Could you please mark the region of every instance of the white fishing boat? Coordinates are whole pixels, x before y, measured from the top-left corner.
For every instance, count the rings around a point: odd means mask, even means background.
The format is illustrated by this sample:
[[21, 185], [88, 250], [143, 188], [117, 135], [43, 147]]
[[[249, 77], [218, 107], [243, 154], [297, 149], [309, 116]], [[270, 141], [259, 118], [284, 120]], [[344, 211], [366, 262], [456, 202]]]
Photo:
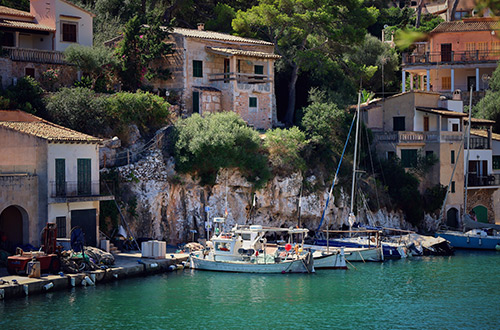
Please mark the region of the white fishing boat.
[[[306, 244], [304, 247], [311, 250], [313, 253], [315, 269], [324, 268], [345, 269], [345, 261], [350, 262], [366, 262], [368, 261], [373, 262], [383, 261], [383, 256], [381, 248], [356, 248], [334, 247], [330, 247], [315, 245], [310, 245]], [[322, 267], [319, 262], [319, 257], [329, 253], [333, 255], [332, 259], [333, 267]]]
[[[264, 227], [259, 225], [241, 226], [236, 225], [229, 233], [215, 234], [207, 244], [207, 249], [190, 253], [190, 267], [194, 269], [227, 272], [262, 273], [311, 273], [315, 271], [313, 261], [312, 253], [303, 248], [303, 238], [307, 235], [308, 229], [290, 228], [280, 228]], [[267, 243], [266, 235], [271, 233], [288, 236], [288, 243], [278, 244]], [[301, 242], [294, 243], [293, 239], [294, 235], [301, 237]]]

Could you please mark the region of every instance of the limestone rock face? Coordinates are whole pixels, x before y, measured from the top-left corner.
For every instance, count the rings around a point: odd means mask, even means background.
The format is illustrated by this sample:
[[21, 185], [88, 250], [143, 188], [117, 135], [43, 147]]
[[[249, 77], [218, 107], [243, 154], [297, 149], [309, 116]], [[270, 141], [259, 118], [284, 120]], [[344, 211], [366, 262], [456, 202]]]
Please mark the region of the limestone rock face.
[[[252, 185], [234, 169], [221, 170], [213, 187], [203, 187], [189, 175], [182, 175], [175, 172], [173, 159], [164, 161], [160, 151], [154, 151], [139, 162], [118, 168], [122, 181], [122, 195], [134, 196], [136, 201], [135, 217], [125, 211], [128, 223], [134, 236], [165, 240], [170, 244], [178, 244], [192, 239], [193, 230], [196, 230], [195, 239], [206, 237], [205, 223], [209, 218], [211, 222], [214, 217], [226, 217], [225, 228], [228, 230], [236, 224], [259, 224], [268, 226], [287, 227], [299, 225], [299, 200], [303, 178], [299, 172], [287, 177], [274, 177], [262, 190], [254, 191]], [[320, 223], [323, 211], [328, 195], [328, 188], [326, 191], [303, 194], [300, 205], [300, 225], [315, 231]], [[381, 209], [376, 212], [365, 211], [360, 213], [356, 221], [373, 226], [413, 229], [403, 218], [402, 214]], [[326, 225], [337, 228], [348, 224], [349, 206], [349, 194], [341, 189], [340, 195], [334, 203], [329, 203], [321, 229], [325, 229]], [[424, 226], [430, 229], [435, 226], [436, 220], [427, 215]], [[313, 182], [316, 178], [305, 178]]]

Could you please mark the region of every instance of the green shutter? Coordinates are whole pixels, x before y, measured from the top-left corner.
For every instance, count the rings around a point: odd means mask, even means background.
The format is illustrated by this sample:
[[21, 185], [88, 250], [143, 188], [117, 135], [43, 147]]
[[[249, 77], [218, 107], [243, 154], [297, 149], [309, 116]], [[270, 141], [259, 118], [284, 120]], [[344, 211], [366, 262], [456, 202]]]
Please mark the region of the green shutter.
[[402, 149], [401, 152], [401, 163], [403, 167], [407, 168], [411, 168], [416, 166], [417, 164], [417, 149]]
[[55, 185], [56, 191], [56, 196], [65, 196], [66, 194], [66, 188], [65, 167], [65, 159], [55, 159], [55, 175], [56, 181]]
[[455, 151], [453, 150], [451, 150], [451, 164], [455, 164]]
[[78, 195], [91, 195], [91, 159], [77, 159], [77, 163]]
[[496, 170], [500, 169], [500, 156], [493, 156], [493, 169]]
[[255, 65], [254, 68], [254, 73], [257, 74], [264, 74], [264, 67], [261, 65]]
[[199, 101], [200, 96], [198, 91], [194, 91], [193, 94], [193, 113], [199, 113], [200, 102]]
[[257, 98], [255, 97], [250, 97], [249, 100], [249, 107], [252, 108], [257, 108]]

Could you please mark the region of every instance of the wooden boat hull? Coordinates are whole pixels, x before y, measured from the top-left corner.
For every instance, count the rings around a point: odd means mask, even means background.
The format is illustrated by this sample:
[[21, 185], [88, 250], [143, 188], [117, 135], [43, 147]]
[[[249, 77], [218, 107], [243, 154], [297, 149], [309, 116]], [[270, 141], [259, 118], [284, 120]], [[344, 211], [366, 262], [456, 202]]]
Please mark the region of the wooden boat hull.
[[347, 261], [354, 262], [364, 262], [368, 261], [373, 262], [380, 262], [384, 260], [384, 256], [381, 248], [351, 248], [353, 249], [345, 248], [345, 257]]
[[337, 251], [334, 252], [318, 251], [313, 252], [314, 264], [315, 269], [347, 269], [347, 267], [344, 255]]
[[190, 257], [190, 266], [192, 269], [213, 271], [245, 273], [309, 273], [314, 272], [313, 260], [310, 253], [308, 253], [298, 259], [290, 260], [285, 260], [280, 262], [270, 263], [255, 263], [243, 261], [215, 261], [212, 259], [205, 259], [192, 254]]

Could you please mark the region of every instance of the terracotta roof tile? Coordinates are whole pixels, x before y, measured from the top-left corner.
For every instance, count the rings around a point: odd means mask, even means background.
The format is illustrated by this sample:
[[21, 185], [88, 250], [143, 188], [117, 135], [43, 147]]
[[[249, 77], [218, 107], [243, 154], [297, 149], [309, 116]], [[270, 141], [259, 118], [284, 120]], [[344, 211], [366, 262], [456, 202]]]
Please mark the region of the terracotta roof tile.
[[484, 31], [500, 30], [500, 22], [498, 21], [487, 20], [483, 21], [477, 20], [470, 21], [466, 20], [461, 21], [443, 22], [436, 27], [431, 33], [456, 32]]
[[28, 12], [14, 9], [9, 7], [1, 6], [0, 7], [0, 15], [5, 15], [21, 17], [30, 18], [35, 18], [35, 16]]
[[51, 142], [73, 142], [96, 143], [101, 142], [101, 139], [82, 133], [64, 127], [47, 121], [35, 116], [19, 111], [12, 111], [0, 110], [0, 127], [2, 127], [19, 132], [47, 140]]
[[[471, 134], [474, 135], [479, 136], [484, 138], [488, 138], [488, 134], [486, 130], [477, 130], [471, 129]], [[493, 133], [491, 134], [493, 140], [500, 141], [500, 134]]]
[[187, 37], [203, 39], [219, 40], [224, 41], [236, 42], [254, 44], [266, 45], [273, 46], [273, 43], [261, 40], [249, 38], [245, 38], [228, 34], [217, 32], [201, 30], [181, 28], [174, 28], [172, 32], [176, 34], [179, 34]]
[[467, 117], [467, 114], [450, 110], [444, 109], [440, 109], [424, 107], [416, 107], [416, 110], [434, 114], [436, 114], [448, 117]]
[[56, 30], [52, 28], [47, 26], [35, 23], [25, 22], [21, 21], [17, 21], [2, 19], [0, 19], [0, 26], [5, 27], [22, 29], [35, 30], [42, 31], [53, 32]]
[[230, 48], [211, 47], [207, 47], [206, 46], [207, 50], [212, 51], [219, 54], [228, 55], [235, 55], [252, 57], [278, 59], [282, 56], [272, 53], [254, 51], [250, 51]]

